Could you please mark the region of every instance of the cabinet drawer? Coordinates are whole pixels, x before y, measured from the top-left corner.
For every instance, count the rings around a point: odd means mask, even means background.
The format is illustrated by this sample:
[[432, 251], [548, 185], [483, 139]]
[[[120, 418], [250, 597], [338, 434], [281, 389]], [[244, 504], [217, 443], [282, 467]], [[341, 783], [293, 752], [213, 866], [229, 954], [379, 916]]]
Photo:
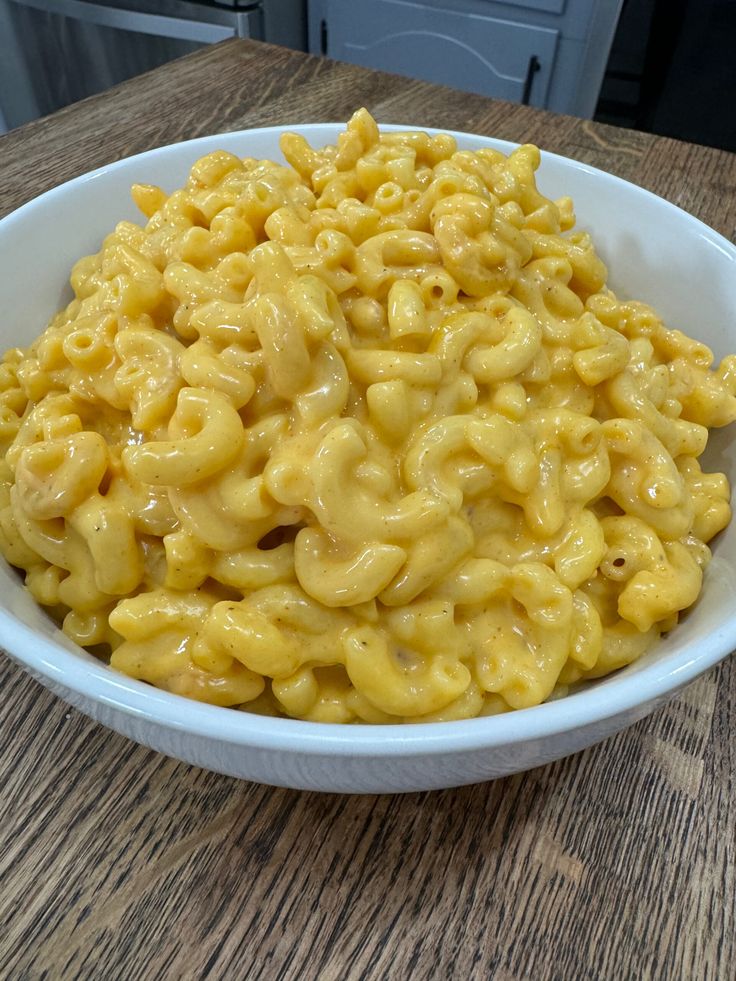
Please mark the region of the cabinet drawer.
[[381, 70], [403, 74], [498, 98], [544, 106], [550, 81], [558, 38], [558, 31], [494, 17], [457, 11], [448, 6], [424, 6], [404, 0], [374, 0], [370, 3], [347, 4], [339, 0], [328, 0], [325, 5], [327, 52], [331, 57]]

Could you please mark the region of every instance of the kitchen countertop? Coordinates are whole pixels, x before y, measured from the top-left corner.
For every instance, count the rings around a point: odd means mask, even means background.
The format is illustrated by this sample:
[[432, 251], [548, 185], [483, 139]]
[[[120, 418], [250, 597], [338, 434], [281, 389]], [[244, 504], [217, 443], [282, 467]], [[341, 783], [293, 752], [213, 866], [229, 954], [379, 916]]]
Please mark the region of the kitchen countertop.
[[[736, 973], [736, 660], [721, 664], [648, 719], [603, 744], [552, 765], [487, 784], [442, 792], [348, 798], [253, 785], [197, 769], [137, 746], [70, 709], [0, 654], [0, 977], [9, 979], [272, 978], [286, 979], [489, 978], [497, 981], [662, 978], [726, 979]], [[251, 42], [230, 41], [183, 59], [0, 138], [0, 215], [79, 173], [148, 148], [219, 131], [286, 123], [345, 120], [361, 104], [383, 121], [457, 129], [537, 144], [643, 184], [732, 238], [736, 224], [736, 156], [720, 151], [544, 112]]]

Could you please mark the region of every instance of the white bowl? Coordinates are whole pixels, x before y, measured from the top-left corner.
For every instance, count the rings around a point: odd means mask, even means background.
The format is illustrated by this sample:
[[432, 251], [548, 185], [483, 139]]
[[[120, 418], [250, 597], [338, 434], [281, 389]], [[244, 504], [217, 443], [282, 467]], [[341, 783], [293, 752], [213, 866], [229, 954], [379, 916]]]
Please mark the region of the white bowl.
[[[394, 726], [343, 726], [267, 718], [185, 700], [116, 673], [70, 642], [26, 593], [16, 572], [3, 563], [0, 567], [0, 642], [33, 677], [84, 713], [136, 741], [184, 761], [237, 777], [293, 788], [366, 793], [435, 789], [481, 781], [540, 765], [585, 748], [642, 718], [736, 648], [736, 521], [718, 539], [701, 599], [674, 632], [638, 662], [565, 698], [507, 715], [456, 722]], [[599, 251], [611, 270], [611, 285], [623, 295], [651, 302], [669, 323], [708, 343], [719, 357], [736, 349], [736, 247], [694, 218], [644, 190], [581, 163], [544, 152], [538, 177], [541, 190], [552, 198], [569, 193], [575, 202], [579, 226], [591, 231]], [[245, 156], [280, 158], [277, 139], [284, 129], [301, 131], [315, 146], [334, 141], [340, 127], [334, 124], [262, 129], [214, 136], [153, 150], [97, 170], [47, 192], [0, 222], [0, 341], [3, 349], [31, 342], [69, 295], [67, 279], [74, 260], [99, 248], [102, 237], [122, 218], [137, 219], [128, 193], [135, 181], [156, 183], [171, 191], [182, 184], [193, 161], [217, 147]], [[736, 476], [733, 441], [726, 433], [716, 433], [706, 456], [711, 466]], [[455, 133], [461, 148], [491, 146], [509, 152], [512, 143]]]

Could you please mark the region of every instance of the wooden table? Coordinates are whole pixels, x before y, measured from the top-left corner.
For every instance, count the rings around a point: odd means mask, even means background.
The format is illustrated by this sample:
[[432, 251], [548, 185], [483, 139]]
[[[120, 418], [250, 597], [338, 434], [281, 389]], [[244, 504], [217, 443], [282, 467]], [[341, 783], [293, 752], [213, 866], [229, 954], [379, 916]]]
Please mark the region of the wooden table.
[[[447, 792], [377, 797], [339, 797], [266, 788], [192, 768], [136, 746], [69, 709], [2, 656], [0, 673], [0, 979], [276, 978], [293, 979], [475, 978], [512, 979], [731, 979], [736, 973], [736, 662], [723, 663], [650, 718], [604, 744], [559, 763], [492, 783]], [[539, 145], [613, 172], [661, 194], [731, 237], [736, 223], [736, 157], [723, 152], [546, 113], [240, 40], [212, 47], [0, 139], [0, 215], [80, 172], [155, 146], [219, 131], [271, 124], [344, 120], [361, 104], [386, 121], [460, 129]]]

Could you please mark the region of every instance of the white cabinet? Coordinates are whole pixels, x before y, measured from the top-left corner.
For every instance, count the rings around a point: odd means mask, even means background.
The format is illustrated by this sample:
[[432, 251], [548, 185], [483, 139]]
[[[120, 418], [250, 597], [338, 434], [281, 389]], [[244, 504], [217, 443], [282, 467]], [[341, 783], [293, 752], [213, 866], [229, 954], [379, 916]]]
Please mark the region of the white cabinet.
[[376, 0], [309, 0], [310, 51], [338, 59], [491, 96], [583, 116], [593, 114], [622, 0]]

